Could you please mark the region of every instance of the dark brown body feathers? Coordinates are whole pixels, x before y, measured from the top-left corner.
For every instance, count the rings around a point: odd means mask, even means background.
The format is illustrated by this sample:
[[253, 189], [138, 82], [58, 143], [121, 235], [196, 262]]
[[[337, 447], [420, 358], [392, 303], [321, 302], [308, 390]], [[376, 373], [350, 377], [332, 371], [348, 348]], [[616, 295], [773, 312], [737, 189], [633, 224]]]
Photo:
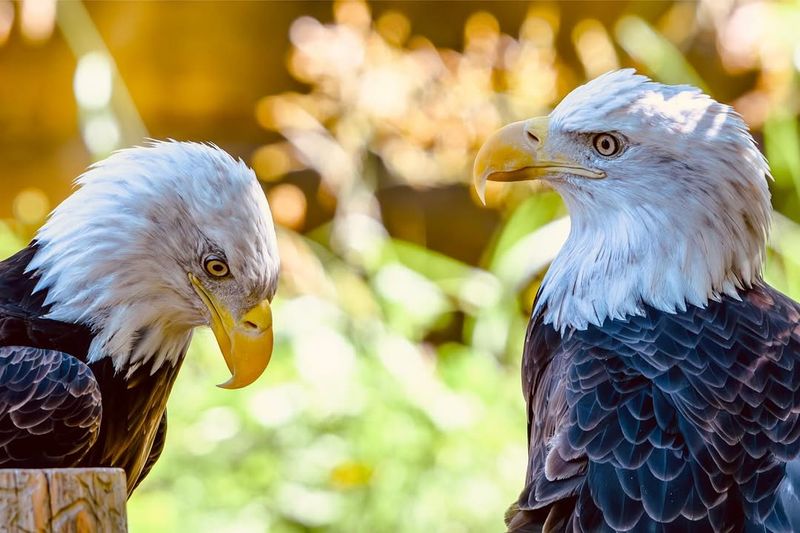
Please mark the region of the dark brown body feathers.
[[561, 334], [536, 315], [530, 320], [523, 360], [523, 389], [528, 405], [529, 461], [525, 488], [505, 519], [510, 531], [736, 531], [746, 530], [777, 531], [800, 530], [800, 420], [800, 305], [769, 287], [758, 283], [738, 300], [730, 297], [674, 314], [647, 308], [644, 316], [607, 321], [601, 326]]

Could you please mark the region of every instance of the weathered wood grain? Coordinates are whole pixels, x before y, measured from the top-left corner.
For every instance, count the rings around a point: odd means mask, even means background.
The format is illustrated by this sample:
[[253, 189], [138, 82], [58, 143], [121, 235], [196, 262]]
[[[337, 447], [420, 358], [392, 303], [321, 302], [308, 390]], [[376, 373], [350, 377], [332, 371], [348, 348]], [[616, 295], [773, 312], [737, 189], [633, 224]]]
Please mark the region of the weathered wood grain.
[[114, 533], [127, 531], [126, 506], [127, 495], [124, 470], [108, 468], [91, 468], [87, 469], [0, 469], [0, 532], [17, 533]]

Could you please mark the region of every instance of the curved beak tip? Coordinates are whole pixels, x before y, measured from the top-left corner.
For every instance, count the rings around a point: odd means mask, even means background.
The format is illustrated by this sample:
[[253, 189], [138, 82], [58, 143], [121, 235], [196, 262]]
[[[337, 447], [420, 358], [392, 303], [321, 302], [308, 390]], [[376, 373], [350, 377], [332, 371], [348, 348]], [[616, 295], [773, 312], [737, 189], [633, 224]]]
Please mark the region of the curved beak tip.
[[486, 201], [485, 197], [486, 189], [486, 181], [487, 181], [485, 177], [476, 177], [474, 181], [474, 185], [476, 190], [476, 193], [483, 206], [486, 206]]
[[262, 329], [254, 331], [238, 327], [233, 330], [231, 337], [231, 351], [225, 358], [232, 375], [228, 381], [219, 386], [228, 389], [241, 388], [251, 384], [262, 375], [271, 360], [274, 344], [272, 325], [270, 324]]
[[220, 388], [230, 390], [238, 388], [242, 388], [240, 386], [236, 386], [233, 375], [228, 381], [215, 385]]
[[231, 352], [226, 359], [232, 375], [228, 381], [217, 386], [225, 389], [236, 389], [245, 387], [256, 381], [266, 369], [271, 359], [273, 348], [273, 336], [271, 328], [244, 342], [240, 336], [235, 336]]
[[228, 390], [231, 390], [243, 388], [253, 383], [257, 378], [243, 380], [236, 375], [232, 375], [230, 379], [223, 383], [217, 385], [217, 387]]

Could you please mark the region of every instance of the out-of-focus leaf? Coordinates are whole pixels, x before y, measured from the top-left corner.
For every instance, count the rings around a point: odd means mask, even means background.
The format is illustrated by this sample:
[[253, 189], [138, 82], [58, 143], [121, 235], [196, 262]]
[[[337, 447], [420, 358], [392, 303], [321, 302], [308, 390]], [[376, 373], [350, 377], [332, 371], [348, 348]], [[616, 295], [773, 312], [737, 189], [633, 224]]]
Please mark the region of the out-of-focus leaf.
[[765, 150], [774, 178], [779, 185], [788, 186], [793, 186], [796, 194], [800, 195], [800, 131], [798, 125], [797, 117], [787, 113], [779, 112], [769, 116], [764, 124], [764, 140]]
[[707, 85], [694, 68], [672, 42], [658, 32], [643, 19], [632, 15], [621, 18], [615, 25], [615, 35], [619, 43], [630, 56], [644, 65], [662, 82], [672, 84], [693, 84], [708, 93]]
[[515, 290], [519, 290], [537, 274], [544, 270], [555, 257], [569, 234], [570, 223], [568, 217], [562, 217], [541, 227], [519, 240], [502, 255], [496, 259], [493, 270], [501, 281]]
[[553, 220], [561, 209], [563, 204], [559, 196], [554, 191], [548, 191], [530, 196], [519, 205], [504, 224], [497, 237], [488, 261], [489, 269], [493, 271], [497, 268], [497, 264], [514, 244], [544, 224]]
[[391, 239], [391, 247], [393, 252], [392, 256], [406, 266], [425, 276], [440, 287], [445, 294], [456, 299], [465, 311], [472, 312], [477, 308], [493, 305], [502, 289], [495, 278], [491, 274], [439, 253], [409, 242], [396, 239]]
[[382, 267], [373, 278], [373, 284], [378, 295], [380, 295], [385, 305], [385, 315], [390, 324], [410, 338], [418, 339], [430, 330], [435, 323], [441, 318], [444, 313], [449, 312], [452, 308], [450, 303], [438, 286], [421, 274], [398, 263], [391, 263]]
[[474, 268], [460, 261], [410, 242], [397, 239], [391, 239], [391, 246], [397, 260], [431, 280], [437, 283], [447, 284], [453, 280], [464, 279], [470, 275]]
[[800, 301], [800, 225], [783, 215], [777, 212], [773, 214], [771, 244], [771, 248], [777, 253], [768, 257], [766, 272], [766, 280], [794, 298]]

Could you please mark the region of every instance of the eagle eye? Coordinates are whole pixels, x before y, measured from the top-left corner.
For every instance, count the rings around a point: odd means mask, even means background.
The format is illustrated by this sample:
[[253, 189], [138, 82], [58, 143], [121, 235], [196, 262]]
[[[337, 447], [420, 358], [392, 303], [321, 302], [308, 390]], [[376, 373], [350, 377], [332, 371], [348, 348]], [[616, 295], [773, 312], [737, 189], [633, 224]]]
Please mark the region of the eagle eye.
[[610, 157], [620, 154], [622, 147], [622, 142], [614, 135], [607, 133], [601, 133], [594, 136], [593, 141], [593, 147], [598, 154], [605, 157]]
[[229, 272], [229, 268], [225, 261], [214, 255], [208, 255], [204, 261], [204, 268], [208, 274], [214, 277], [225, 277]]

